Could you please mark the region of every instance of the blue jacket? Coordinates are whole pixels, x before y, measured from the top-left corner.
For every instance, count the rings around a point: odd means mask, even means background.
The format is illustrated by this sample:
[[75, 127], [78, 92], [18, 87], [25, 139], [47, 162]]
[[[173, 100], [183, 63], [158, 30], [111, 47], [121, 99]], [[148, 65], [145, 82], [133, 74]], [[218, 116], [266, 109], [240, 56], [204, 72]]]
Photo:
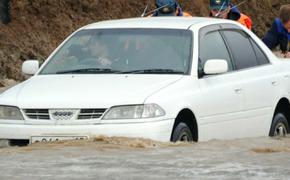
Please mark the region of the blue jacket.
[[279, 18], [276, 18], [271, 28], [263, 39], [263, 41], [270, 49], [274, 49], [275, 48], [279, 45], [281, 50], [285, 53], [285, 52], [290, 51], [290, 48], [288, 44], [290, 43], [290, 33], [286, 30], [281, 21]]
[[[184, 14], [187, 14], [183, 12], [182, 8], [178, 5], [177, 6], [175, 14], [176, 12], [176, 16], [184, 16]], [[156, 11], [151, 15], [155, 17], [159, 16], [159, 12], [157, 11]]]

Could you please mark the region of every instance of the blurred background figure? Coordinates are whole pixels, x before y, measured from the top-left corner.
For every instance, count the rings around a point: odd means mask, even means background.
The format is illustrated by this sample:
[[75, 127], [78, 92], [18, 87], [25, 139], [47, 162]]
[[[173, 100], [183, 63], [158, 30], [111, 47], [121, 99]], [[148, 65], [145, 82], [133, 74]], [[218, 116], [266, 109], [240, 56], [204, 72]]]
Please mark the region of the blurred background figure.
[[10, 7], [10, 0], [0, 0], [0, 17], [1, 21], [3, 24], [7, 24], [11, 22]]
[[156, 9], [159, 9], [152, 14], [148, 16], [154, 17], [161, 16], [178, 16], [189, 17], [193, 17], [188, 13], [183, 11], [179, 3], [175, 0], [156, 0]]
[[273, 23], [271, 28], [267, 33], [263, 39], [263, 42], [272, 50], [273, 50], [278, 46], [280, 46], [280, 49], [282, 53], [285, 58], [290, 58], [290, 4], [281, 7], [279, 15], [279, 18], [276, 18]]
[[241, 13], [237, 7], [237, 6], [231, 4], [230, 1], [231, 0], [210, 0], [210, 17], [213, 17], [227, 19], [236, 21], [247, 27], [247, 28], [251, 30], [252, 28], [252, 21], [250, 17], [246, 15]]

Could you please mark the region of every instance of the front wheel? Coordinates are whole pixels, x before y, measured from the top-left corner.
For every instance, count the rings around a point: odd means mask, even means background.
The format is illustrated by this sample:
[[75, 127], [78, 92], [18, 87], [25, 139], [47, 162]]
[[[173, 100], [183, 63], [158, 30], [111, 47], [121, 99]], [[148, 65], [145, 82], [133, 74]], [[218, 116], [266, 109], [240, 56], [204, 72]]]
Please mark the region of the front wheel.
[[287, 119], [284, 114], [280, 113], [278, 113], [274, 116], [270, 131], [269, 136], [272, 137], [285, 137], [289, 132], [290, 134], [289, 125]]
[[186, 125], [188, 124], [182, 123], [180, 123], [174, 128], [173, 133], [171, 139], [172, 142], [178, 142], [176, 141], [187, 142], [192, 142], [193, 140], [192, 134], [190, 128]]

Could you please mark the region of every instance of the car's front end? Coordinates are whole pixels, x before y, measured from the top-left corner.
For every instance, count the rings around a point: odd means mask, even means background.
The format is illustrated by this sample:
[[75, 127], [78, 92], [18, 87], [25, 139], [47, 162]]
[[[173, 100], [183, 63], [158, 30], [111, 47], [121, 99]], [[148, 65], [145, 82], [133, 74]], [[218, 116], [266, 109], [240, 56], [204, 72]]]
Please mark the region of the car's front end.
[[[153, 75], [141, 75], [137, 76], [131, 75], [98, 75], [58, 75], [58, 77], [48, 76], [35, 76], [26, 82], [15, 87], [3, 93], [0, 97], [0, 139], [19, 140], [30, 140], [30, 142], [41, 141], [47, 141], [59, 139], [91, 138], [100, 135], [113, 136], [136, 137], [148, 138], [163, 141], [169, 141], [174, 121], [174, 117], [166, 113], [166, 110], [157, 103], [146, 103], [146, 99], [157, 91], [171, 84], [178, 82], [183, 76], [163, 76], [157, 77]], [[112, 78], [117, 81], [114, 83], [108, 83]], [[101, 82], [97, 85], [88, 82]], [[129, 86], [133, 84], [136, 86]]]
[[[170, 141], [171, 132], [173, 127], [174, 119], [158, 118], [147, 118], [146, 120], [142, 118], [138, 119], [124, 119], [113, 122], [112, 120], [105, 120], [97, 117], [101, 115], [104, 109], [63, 109], [59, 110], [41, 109], [30, 109], [22, 111], [24, 117], [22, 120], [14, 119], [13, 122], [6, 119], [0, 120], [0, 139], [13, 140], [29, 140], [31, 143], [39, 141], [51, 141], [71, 139], [77, 139], [92, 138], [100, 135], [126, 137], [136, 137], [153, 139], [161, 141]], [[72, 117], [62, 115], [71, 113]], [[145, 106], [152, 106], [150, 105], [141, 105], [138, 107]], [[20, 113], [19, 109], [15, 107], [18, 111]], [[90, 120], [88, 116], [92, 116]], [[84, 116], [87, 116], [84, 121]], [[45, 117], [45, 120], [41, 119]]]
[[[30, 142], [69, 139], [89, 138], [99, 135], [149, 138], [161, 141], [170, 141], [173, 126], [177, 113], [172, 111], [174, 103], [162, 98], [155, 98], [154, 102], [149, 101], [151, 96], [176, 83], [186, 75], [189, 75], [192, 55], [192, 32], [188, 29], [134, 28], [99, 28], [91, 27], [79, 31], [65, 41], [49, 58], [35, 76], [0, 95], [0, 139], [18, 139], [30, 140]], [[30, 61], [23, 66], [23, 71], [32, 74], [37, 68], [38, 63]]]

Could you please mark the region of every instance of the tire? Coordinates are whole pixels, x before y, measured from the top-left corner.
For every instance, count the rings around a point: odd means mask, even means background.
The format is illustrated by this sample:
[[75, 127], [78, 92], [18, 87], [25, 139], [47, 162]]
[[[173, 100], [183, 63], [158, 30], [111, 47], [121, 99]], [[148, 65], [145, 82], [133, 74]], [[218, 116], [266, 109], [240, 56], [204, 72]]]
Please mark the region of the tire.
[[182, 122], [183, 123], [180, 123], [174, 128], [171, 139], [172, 142], [178, 142], [176, 141], [187, 142], [192, 142], [193, 140], [192, 134], [190, 128], [186, 125], [188, 124], [186, 124]]
[[290, 133], [289, 126], [287, 119], [284, 114], [280, 113], [276, 113], [274, 117], [272, 123], [269, 135], [271, 137], [284, 137], [288, 134]]

